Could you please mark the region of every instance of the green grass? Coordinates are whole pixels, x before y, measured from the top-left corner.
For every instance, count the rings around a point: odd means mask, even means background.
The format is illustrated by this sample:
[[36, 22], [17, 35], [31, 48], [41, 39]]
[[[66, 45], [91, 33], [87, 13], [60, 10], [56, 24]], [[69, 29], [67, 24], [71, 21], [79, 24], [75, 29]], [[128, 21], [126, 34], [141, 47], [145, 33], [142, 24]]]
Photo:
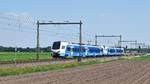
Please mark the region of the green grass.
[[148, 56], [143, 56], [135, 57], [128, 60], [139, 61], [150, 61], [150, 55], [146, 55]]
[[[36, 52], [15, 52], [17, 53], [11, 52], [0, 52], [0, 61], [8, 61], [21, 60], [32, 60], [36, 59]], [[41, 52], [39, 56], [39, 59], [50, 59], [51, 57], [51, 53], [49, 52]]]
[[[22, 67], [0, 67], [0, 76], [4, 76], [15, 75], [24, 74], [38, 72], [53, 70], [61, 70], [66, 68], [70, 68], [79, 66], [88, 65], [100, 63], [104, 63], [109, 62], [116, 60], [133, 60], [133, 61], [137, 60], [141, 61], [142, 60], [146, 60], [150, 61], [150, 55], [146, 55], [148, 56], [141, 56], [137, 57], [133, 56], [125, 56], [121, 57], [111, 60], [102, 59], [90, 60], [82, 60], [82, 62], [72, 62], [60, 63], [56, 64], [40, 65], [34, 65], [33, 67], [33, 65]], [[15, 56], [17, 57], [18, 56], [17, 60], [18, 59], [29, 59], [29, 57], [31, 57], [36, 58], [36, 54], [35, 56], [36, 53], [27, 53], [23, 52], [25, 53], [19, 53]], [[3, 61], [5, 58], [6, 60], [10, 59], [8, 60], [13, 59], [9, 57], [13, 54], [11, 53], [4, 53], [0, 55], [0, 56], [7, 56], [3, 58]], [[41, 53], [41, 56], [44, 56], [39, 58], [43, 59], [48, 58], [49, 58], [50, 54], [51, 53]], [[2, 58], [0, 58], [1, 60], [2, 60]], [[26, 56], [28, 57], [23, 57]]]
[[75, 67], [85, 65], [89, 65], [99, 63], [104, 63], [112, 61], [113, 60], [89, 60], [91, 61], [76, 62], [67, 62], [62, 64], [58, 63], [60, 64], [56, 64], [42, 65], [31, 66], [21, 67], [9, 67], [5, 68], [7, 67], [4, 68], [0, 68], [0, 76], [4, 76], [15, 75], [24, 74], [36, 72], [46, 71], [53, 70], [59, 70], [67, 68]]

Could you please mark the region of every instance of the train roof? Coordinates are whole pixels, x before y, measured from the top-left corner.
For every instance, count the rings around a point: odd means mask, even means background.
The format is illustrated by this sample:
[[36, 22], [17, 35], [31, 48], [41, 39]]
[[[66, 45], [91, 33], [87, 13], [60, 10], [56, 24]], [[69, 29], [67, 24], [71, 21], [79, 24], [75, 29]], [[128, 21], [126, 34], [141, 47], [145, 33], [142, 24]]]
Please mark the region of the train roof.
[[[106, 49], [122, 49], [124, 48], [112, 47], [100, 46], [93, 45], [87, 44], [82, 43], [81, 45], [83, 46], [90, 47], [96, 47]], [[59, 42], [66, 43], [71, 46], [80, 46], [80, 43], [75, 43], [64, 41], [53, 41], [55, 42]]]

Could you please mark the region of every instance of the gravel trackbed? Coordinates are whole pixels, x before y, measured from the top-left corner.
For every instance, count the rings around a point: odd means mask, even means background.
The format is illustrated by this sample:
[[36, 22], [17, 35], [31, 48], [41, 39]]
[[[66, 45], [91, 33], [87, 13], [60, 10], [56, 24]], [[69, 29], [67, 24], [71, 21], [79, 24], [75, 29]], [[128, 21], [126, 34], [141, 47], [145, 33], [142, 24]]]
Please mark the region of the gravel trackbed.
[[0, 77], [0, 84], [150, 84], [150, 61], [131, 61], [123, 60], [119, 60], [117, 61], [116, 61], [105, 63], [96, 64], [92, 65], [80, 66], [78, 67], [61, 70], [53, 71], [41, 72], [29, 74], [22, 75], [16, 76]]

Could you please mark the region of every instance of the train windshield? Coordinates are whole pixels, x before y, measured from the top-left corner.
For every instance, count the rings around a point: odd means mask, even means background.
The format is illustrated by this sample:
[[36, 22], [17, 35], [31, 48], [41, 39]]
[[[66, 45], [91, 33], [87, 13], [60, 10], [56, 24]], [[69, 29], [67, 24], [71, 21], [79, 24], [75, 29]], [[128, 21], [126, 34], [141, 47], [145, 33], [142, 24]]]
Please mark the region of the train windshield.
[[53, 49], [60, 49], [60, 42], [54, 42], [52, 48]]

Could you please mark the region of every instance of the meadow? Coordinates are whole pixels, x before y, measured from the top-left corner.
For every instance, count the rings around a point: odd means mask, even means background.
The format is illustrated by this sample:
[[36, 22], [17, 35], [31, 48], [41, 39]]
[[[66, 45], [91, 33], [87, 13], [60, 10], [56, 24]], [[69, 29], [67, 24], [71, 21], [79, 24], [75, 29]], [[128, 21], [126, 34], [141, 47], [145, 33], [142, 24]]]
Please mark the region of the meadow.
[[[22, 60], [35, 60], [36, 58], [36, 52], [0, 52], [0, 61], [9, 61]], [[51, 59], [51, 53], [49, 52], [40, 52], [39, 57], [39, 59]]]
[[150, 61], [150, 55], [144, 55], [146, 56], [135, 57], [129, 60], [138, 61]]
[[[145, 55], [147, 56], [142, 56], [134, 57], [136, 56], [128, 57], [129, 56], [122, 57], [118, 57], [118, 59], [107, 60], [105, 59], [106, 60], [102, 59], [88, 60], [87, 60], [80, 62], [72, 62], [60, 63], [54, 64], [38, 65], [31, 66], [19, 67], [8, 67], [0, 68], [0, 76], [16, 75], [23, 74], [38, 72], [40, 72], [52, 70], [60, 70], [62, 69], [75, 67], [84, 65], [88, 65], [100, 63], [105, 63], [114, 61], [119, 60], [137, 61], [150, 61], [150, 55]], [[24, 52], [23, 53], [19, 53], [15, 56], [17, 57], [18, 54], [18, 58], [20, 61], [20, 59], [24, 60], [25, 59], [27, 60], [28, 58], [33, 57], [34, 60], [36, 57], [36, 53], [31, 52], [29, 53], [25, 52], [27, 53]], [[40, 59], [49, 59], [50, 55], [50, 53], [41, 53]], [[13, 59], [9, 57], [12, 55], [9, 55], [13, 53], [7, 53], [9, 52], [5, 53], [4, 54], [4, 55], [1, 56], [7, 56], [3, 58], [4, 61], [4, 58], [7, 60]], [[29, 56], [25, 57], [23, 57], [27, 55], [31, 55]], [[41, 57], [42, 56], [44, 57]], [[2, 58], [1, 59], [2, 61]]]
[[61, 70], [67, 68], [78, 67], [76, 66], [90, 65], [100, 63], [105, 63], [110, 62], [115, 60], [106, 60], [100, 59], [102, 60], [90, 60], [79, 62], [74, 61], [76, 62], [69, 62], [61, 63], [53, 64], [39, 65], [28, 66], [22, 67], [8, 67], [0, 68], [0, 76], [3, 76], [16, 75], [24, 74], [37, 72], [41, 72], [53, 70]]

